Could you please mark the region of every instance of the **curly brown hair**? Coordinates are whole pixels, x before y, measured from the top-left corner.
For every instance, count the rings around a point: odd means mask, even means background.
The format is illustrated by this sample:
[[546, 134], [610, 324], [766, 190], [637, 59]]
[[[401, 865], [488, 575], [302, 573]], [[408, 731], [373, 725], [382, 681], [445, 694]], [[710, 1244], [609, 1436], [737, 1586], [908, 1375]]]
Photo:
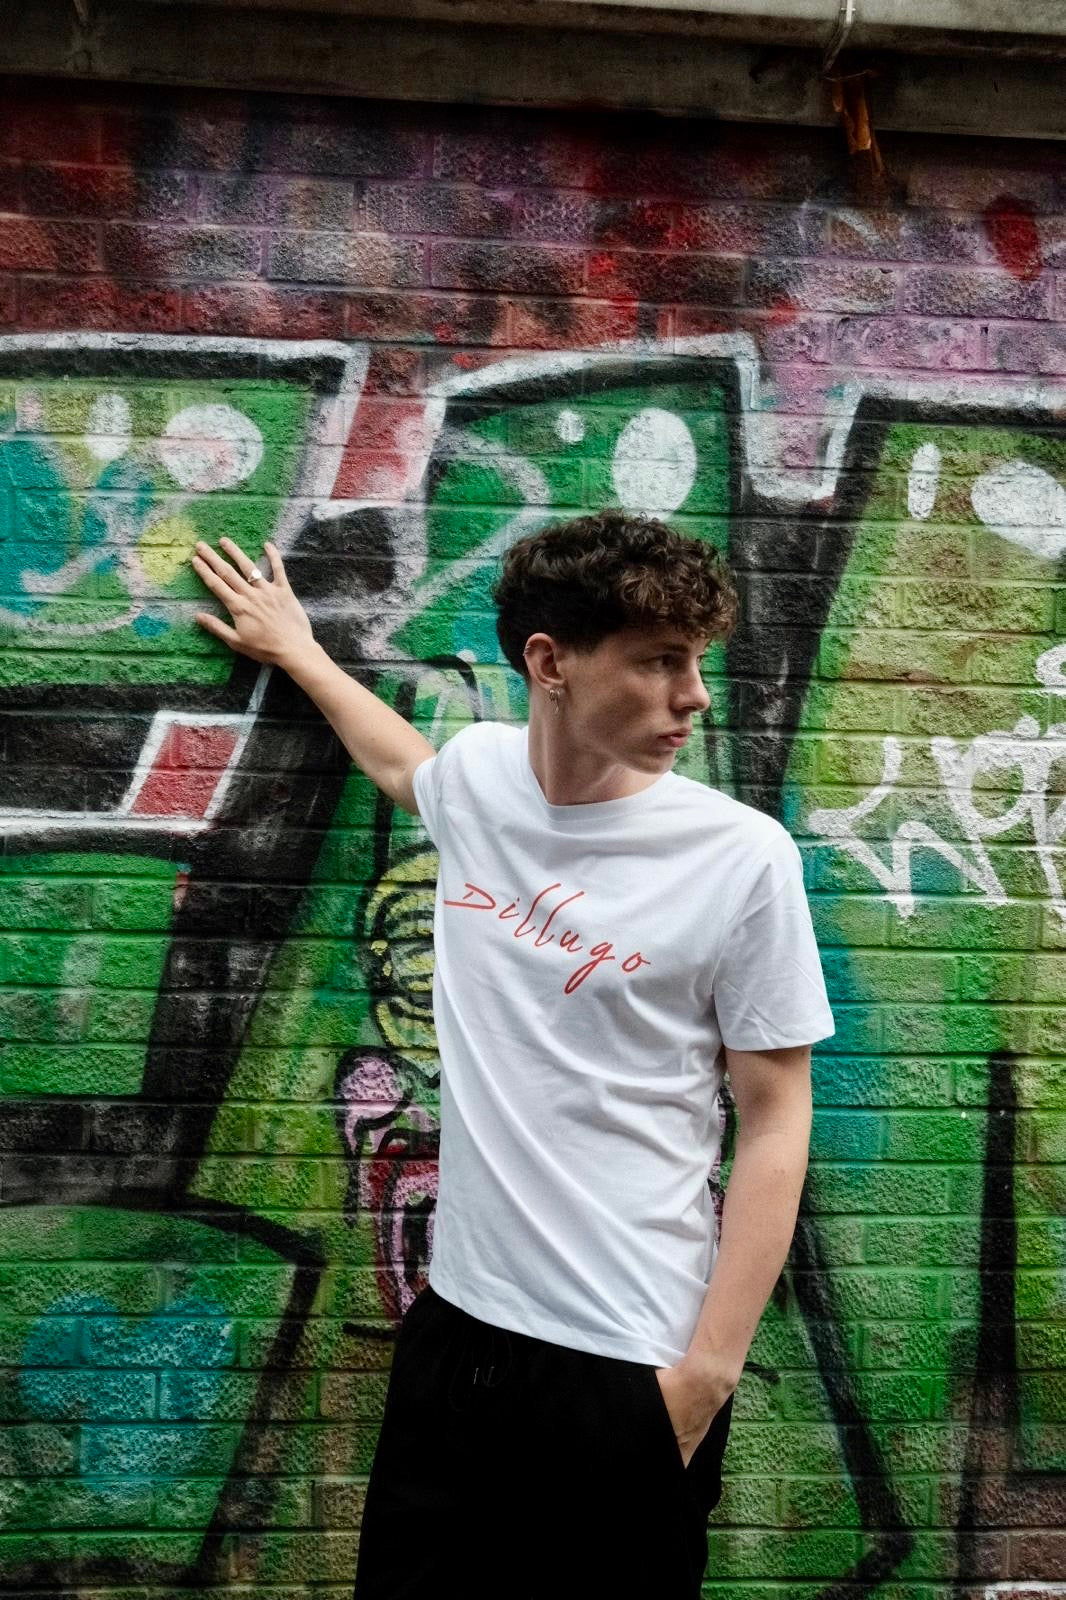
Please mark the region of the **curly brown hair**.
[[610, 510], [550, 527], [515, 543], [506, 553], [493, 595], [497, 608], [496, 630], [504, 655], [517, 672], [528, 678], [522, 653], [530, 635], [541, 631], [571, 648], [592, 651], [606, 636], [632, 626], [674, 625], [688, 637], [728, 638], [736, 622], [737, 595], [729, 570], [712, 545], [680, 533], [655, 518]]

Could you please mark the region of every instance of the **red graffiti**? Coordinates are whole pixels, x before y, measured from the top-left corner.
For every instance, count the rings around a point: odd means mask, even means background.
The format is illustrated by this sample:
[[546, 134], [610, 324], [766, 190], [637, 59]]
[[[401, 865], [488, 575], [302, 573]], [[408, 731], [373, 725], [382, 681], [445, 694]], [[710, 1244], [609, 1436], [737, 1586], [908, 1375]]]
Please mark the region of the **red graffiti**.
[[983, 217], [985, 228], [998, 260], [1007, 272], [1020, 281], [1030, 282], [1038, 278], [1044, 267], [1036, 223], [1031, 210], [1025, 203], [1009, 195], [996, 197], [986, 208]]
[[798, 316], [798, 309], [794, 302], [788, 295], [782, 294], [774, 298], [770, 306], [767, 320], [772, 327], [777, 328], [787, 327], [795, 322]]

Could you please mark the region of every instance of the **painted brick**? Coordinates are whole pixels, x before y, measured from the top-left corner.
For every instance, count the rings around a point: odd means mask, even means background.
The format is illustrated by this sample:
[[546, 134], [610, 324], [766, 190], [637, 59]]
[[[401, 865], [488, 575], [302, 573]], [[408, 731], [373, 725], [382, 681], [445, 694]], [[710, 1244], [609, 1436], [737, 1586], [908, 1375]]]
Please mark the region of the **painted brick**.
[[835, 359], [844, 364], [877, 367], [910, 367], [963, 370], [979, 366], [982, 358], [980, 326], [964, 321], [957, 322], [909, 317], [905, 318], [863, 317], [842, 318], [835, 326], [833, 345]]
[[991, 323], [988, 330], [988, 349], [989, 365], [999, 371], [1057, 375], [1066, 372], [1066, 334], [1060, 325], [1032, 326], [1022, 323]]
[[592, 252], [588, 259], [588, 284], [590, 294], [607, 298], [626, 298], [653, 301], [731, 305], [741, 300], [743, 270], [741, 261], [710, 255], [671, 252], [662, 254], [606, 248]]
[[0, 269], [9, 271], [42, 272], [92, 270], [97, 264], [98, 249], [96, 228], [86, 224], [44, 221], [20, 217], [0, 217]]
[[350, 123], [344, 115], [337, 116], [332, 106], [324, 116], [306, 116], [302, 102], [300, 112], [292, 123], [277, 123], [271, 131], [268, 161], [271, 170], [317, 175], [335, 175], [341, 178], [396, 178], [414, 176], [424, 170], [428, 155], [425, 138], [417, 117], [402, 110], [384, 112], [379, 126], [372, 126], [356, 112]]
[[[127, 217], [169, 222], [189, 216], [193, 202], [193, 188], [188, 174], [177, 172], [157, 172], [135, 173], [126, 169], [52, 164], [26, 167], [22, 177], [26, 212], [35, 216], [64, 218], [99, 217], [105, 219]], [[70, 270], [74, 263], [64, 263], [64, 270]]]
[[510, 233], [514, 196], [510, 193], [496, 194], [465, 186], [424, 184], [420, 185], [366, 185], [356, 204], [356, 227], [361, 230], [381, 230], [387, 233], [442, 234], [463, 237], [505, 237]]
[[199, 168], [224, 172], [259, 171], [352, 177], [400, 177], [417, 170], [425, 157], [419, 134], [403, 127], [402, 115], [393, 126], [345, 125], [346, 118], [333, 107], [322, 107], [318, 116], [308, 103], [294, 121], [284, 117], [255, 121], [243, 116], [182, 109], [172, 116], [146, 116], [119, 110], [104, 116], [102, 123], [104, 160], [125, 161], [135, 151], [141, 165]]
[[67, 85], [59, 90], [39, 89], [21, 92], [17, 85], [9, 103], [12, 114], [6, 121], [6, 152], [36, 161], [93, 162], [99, 159], [101, 140], [101, 120], [99, 110], [91, 104], [78, 104]]
[[466, 244], [451, 241], [433, 245], [430, 280], [437, 287], [480, 292], [490, 288], [536, 295], [563, 295], [581, 292], [584, 280], [584, 261], [580, 251], [561, 248], [545, 248], [529, 245]]
[[417, 286], [425, 280], [425, 251], [423, 245], [407, 241], [394, 243], [380, 237], [351, 235], [334, 232], [294, 231], [276, 236], [268, 247], [268, 275], [278, 279], [385, 288]]
[[268, 1582], [298, 1582], [318, 1585], [331, 1579], [340, 1581], [354, 1570], [357, 1547], [357, 1537], [349, 1532], [303, 1532], [287, 1538], [266, 1534], [242, 1540], [237, 1561], [237, 1576], [246, 1580], [254, 1573], [262, 1574]]
[[456, 111], [434, 135], [433, 174], [438, 179], [504, 186], [572, 185], [586, 175], [590, 156], [595, 152], [595, 144], [554, 129], [542, 116], [521, 112], [506, 114], [483, 108]]
[[9, 1480], [23, 1478], [29, 1461], [39, 1474], [66, 1474], [76, 1470], [77, 1428], [70, 1425], [59, 1426], [47, 1423], [25, 1425], [6, 1424], [0, 1432], [0, 1481], [7, 1489]]
[[835, 1572], [842, 1559], [846, 1561], [855, 1551], [854, 1536], [840, 1531], [804, 1530], [769, 1530], [755, 1534], [747, 1530], [724, 1531], [715, 1529], [710, 1540], [711, 1561], [720, 1568], [727, 1560], [729, 1569], [739, 1577], [762, 1578], [769, 1571], [783, 1578], [827, 1578]]
[[157, 273], [163, 277], [222, 278], [244, 278], [256, 276], [259, 271], [261, 248], [259, 235], [248, 230], [205, 227], [178, 229], [115, 224], [104, 229], [104, 258], [109, 270], [122, 276]]
[[19, 212], [22, 186], [22, 168], [14, 162], [0, 162], [0, 212]]
[[595, 201], [589, 196], [576, 191], [554, 190], [555, 191], [534, 190], [519, 191], [512, 199], [512, 229], [516, 237], [563, 243], [579, 243], [591, 237]]
[[979, 162], [942, 160], [932, 157], [917, 159], [909, 169], [907, 187], [907, 202], [913, 206], [947, 207], [964, 211], [981, 212], [998, 196], [1009, 195], [1019, 202], [1038, 210], [1054, 210], [1056, 201], [1054, 173], [1001, 164], [990, 159]]
[[636, 117], [628, 120], [597, 154], [596, 180], [602, 191], [653, 197], [722, 197], [731, 200], [779, 201], [808, 199], [826, 177], [840, 169], [830, 140], [817, 133], [798, 135], [786, 152], [777, 141], [750, 129], [743, 138], [738, 130], [695, 120], [665, 130], [658, 120]]
[[1053, 314], [1053, 288], [1050, 282], [1020, 283], [1006, 274], [971, 270], [955, 270], [946, 268], [912, 269], [906, 276], [903, 291], [903, 307], [906, 311], [939, 316], [1046, 318]]
[[350, 295], [346, 299], [348, 335], [357, 338], [452, 345], [502, 345], [507, 343], [507, 303], [493, 296], [408, 295], [375, 293]]
[[897, 302], [897, 283], [895, 274], [888, 268], [824, 265], [814, 275], [800, 273], [796, 268], [771, 261], [756, 260], [749, 272], [745, 299], [749, 305], [760, 307], [788, 306], [806, 310], [846, 312], [891, 311]]
[[901, 1165], [894, 1168], [882, 1167], [868, 1171], [858, 1165], [822, 1165], [809, 1181], [812, 1209], [818, 1212], [863, 1214], [867, 1211], [907, 1214], [914, 1212], [932, 1214], [948, 1212], [952, 1207], [950, 1172], [945, 1168]]
[[514, 302], [510, 309], [509, 335], [507, 342], [517, 349], [554, 350], [564, 341], [580, 347], [593, 346], [636, 337], [651, 315], [651, 328], [663, 331], [663, 320], [656, 309], [640, 307], [629, 302], [591, 300], [545, 299], [523, 299]]
[[277, 224], [285, 227], [346, 230], [352, 227], [355, 188], [354, 183], [331, 179], [272, 178], [258, 173], [238, 176], [211, 174], [204, 177], [200, 186], [201, 213], [206, 220], [217, 223]]
[[180, 293], [153, 283], [124, 282], [99, 279], [84, 281], [29, 278], [20, 285], [19, 320], [29, 330], [65, 330], [75, 323], [79, 328], [121, 332], [170, 332], [180, 326]]
[[180, 326], [195, 333], [275, 338], [338, 338], [343, 336], [346, 308], [343, 296], [337, 293], [282, 288], [271, 285], [212, 285], [187, 288], [183, 293]]

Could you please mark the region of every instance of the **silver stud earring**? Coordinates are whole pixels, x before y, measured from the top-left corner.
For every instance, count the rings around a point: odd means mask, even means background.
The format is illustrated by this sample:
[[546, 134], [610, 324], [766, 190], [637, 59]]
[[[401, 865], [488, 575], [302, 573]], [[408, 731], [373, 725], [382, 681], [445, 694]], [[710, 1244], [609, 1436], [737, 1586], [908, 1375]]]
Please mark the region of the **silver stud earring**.
[[554, 711], [558, 714], [561, 708], [560, 696], [559, 691], [553, 688], [548, 690], [548, 697], [553, 707]]

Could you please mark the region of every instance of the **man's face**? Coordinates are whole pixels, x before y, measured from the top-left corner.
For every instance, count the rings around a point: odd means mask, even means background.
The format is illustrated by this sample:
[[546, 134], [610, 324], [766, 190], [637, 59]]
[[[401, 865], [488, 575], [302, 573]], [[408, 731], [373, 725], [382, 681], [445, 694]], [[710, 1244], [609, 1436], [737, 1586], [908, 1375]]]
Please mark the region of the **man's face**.
[[701, 677], [701, 665], [709, 643], [707, 635], [687, 636], [675, 627], [669, 625], [649, 628], [629, 627], [606, 637], [591, 653], [559, 648], [556, 657], [566, 682], [565, 703], [568, 737], [583, 751], [600, 755], [606, 763], [617, 763], [644, 774], [658, 775], [670, 769], [691, 732], [693, 717], [707, 709], [711, 701]]

